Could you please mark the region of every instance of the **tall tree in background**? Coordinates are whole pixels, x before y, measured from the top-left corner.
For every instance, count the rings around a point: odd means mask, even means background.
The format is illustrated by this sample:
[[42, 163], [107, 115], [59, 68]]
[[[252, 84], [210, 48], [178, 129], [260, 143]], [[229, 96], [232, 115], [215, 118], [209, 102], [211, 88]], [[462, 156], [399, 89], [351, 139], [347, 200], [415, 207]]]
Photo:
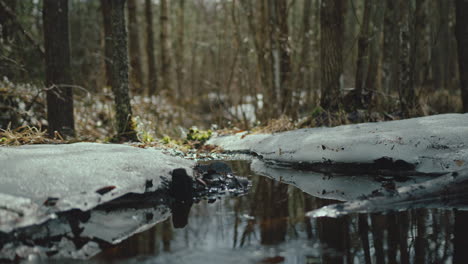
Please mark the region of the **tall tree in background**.
[[280, 104], [282, 114], [290, 115], [293, 107], [291, 104], [292, 96], [293, 92], [290, 81], [291, 71], [292, 68], [291, 63], [289, 41], [288, 14], [288, 5], [287, 0], [272, 0], [269, 4], [270, 8], [274, 8], [271, 12], [272, 21], [274, 21], [274, 25], [272, 29], [271, 28], [276, 44], [272, 45], [277, 48], [277, 51], [274, 50], [272, 55], [277, 66], [274, 69], [275, 83], [278, 83], [278, 101]]
[[185, 11], [185, 0], [179, 0], [178, 2], [179, 4], [177, 10], [177, 36], [176, 43], [177, 43], [175, 51], [176, 76], [177, 82], [177, 88], [179, 96], [183, 93], [184, 69], [184, 45]]
[[400, 49], [399, 64], [400, 69], [399, 74], [399, 97], [402, 114], [407, 117], [413, 115], [417, 105], [417, 100], [414, 88], [414, 44], [413, 39], [410, 35], [414, 33], [412, 19], [412, 11], [411, 2], [406, 0], [399, 0], [399, 10], [400, 15], [399, 24], [400, 31], [399, 38], [400, 43], [399, 44]]
[[104, 43], [104, 59], [105, 69], [106, 81], [106, 85], [110, 87], [111, 85], [112, 63], [111, 64], [112, 53], [113, 55], [112, 48], [113, 45], [112, 40], [112, 32], [110, 11], [111, 7], [111, 0], [101, 0], [101, 10], [103, 19]]
[[352, 108], [368, 108], [370, 103], [372, 92], [378, 89], [379, 83], [377, 79], [378, 75], [377, 71], [379, 62], [380, 52], [380, 38], [383, 21], [385, 6], [385, 1], [373, 0], [364, 0], [364, 9], [362, 22], [358, 40], [358, 48], [357, 63], [355, 81], [354, 99]]
[[[364, 93], [366, 89], [366, 81], [369, 68], [370, 52], [371, 30], [371, 15], [374, 10], [374, 0], [364, 0], [364, 9], [358, 41], [358, 46], [357, 65], [356, 69], [354, 97], [353, 107], [362, 108], [366, 106], [368, 102], [365, 102], [364, 97]], [[372, 67], [376, 67], [373, 64]]]
[[289, 41], [288, 16], [288, 12], [287, 1], [283, 0], [274, 1], [272, 0], [250, 1], [245, 0], [240, 2], [247, 13], [248, 25], [253, 39], [257, 58], [257, 67], [260, 74], [260, 80], [264, 89], [265, 99], [268, 103], [266, 111], [267, 117], [277, 116], [291, 112], [292, 89], [290, 84], [291, 64]]
[[161, 59], [161, 88], [170, 94], [172, 93], [172, 72], [171, 49], [171, 43], [169, 35], [170, 29], [169, 13], [168, 0], [160, 0], [160, 39], [161, 55], [160, 53]]
[[158, 76], [156, 66], [155, 56], [154, 49], [154, 40], [153, 21], [152, 0], [145, 0], [145, 9], [146, 31], [147, 38], [146, 46], [148, 66], [148, 95], [155, 95], [158, 85]]
[[341, 86], [340, 82], [343, 72], [343, 57], [344, 21], [344, 10], [345, 0], [335, 0], [331, 1], [322, 1], [320, 8], [320, 28], [321, 32], [320, 47], [321, 69], [321, 106], [325, 109], [331, 111], [335, 111], [340, 109], [342, 104], [342, 95], [340, 90]]
[[142, 94], [143, 82], [141, 57], [140, 44], [140, 37], [139, 26], [137, 16], [137, 0], [128, 0], [127, 4], [129, 39], [130, 70], [130, 76], [132, 90], [138, 94]]
[[[369, 51], [369, 61], [367, 77], [366, 82], [366, 86], [370, 93], [367, 100], [372, 100], [372, 94], [376, 91], [381, 91], [382, 73], [381, 69], [382, 61], [382, 50], [381, 52], [382, 44], [383, 26], [386, 8], [386, 4], [385, 1], [374, 1], [374, 9], [372, 13], [371, 20], [371, 37]], [[366, 101], [367, 104], [370, 101]]]
[[456, 0], [456, 22], [455, 33], [457, 41], [458, 51], [458, 61], [460, 81], [461, 93], [462, 93], [463, 109], [464, 112], [468, 112], [468, 0]]
[[[312, 1], [304, 1], [303, 7], [303, 11], [301, 35], [301, 44], [299, 60], [297, 67], [295, 71], [296, 75], [294, 86], [297, 91], [291, 101], [291, 106], [298, 106], [302, 92], [311, 93], [310, 88], [307, 81], [307, 75], [309, 71], [311, 71], [310, 51], [312, 50], [310, 46], [311, 44], [312, 36], [318, 32], [312, 32], [311, 19], [313, 17], [312, 13], [312, 6], [315, 2], [311, 0]], [[295, 120], [299, 114], [292, 109], [291, 114]]]
[[125, 0], [112, 0], [110, 12], [112, 32], [112, 53], [112, 65], [111, 84], [114, 95], [116, 114], [117, 136], [119, 140], [137, 140], [136, 133], [134, 129], [134, 124], [132, 118], [132, 113], [129, 95], [129, 84], [128, 73], [129, 69], [128, 62], [127, 39], [127, 35], [125, 19]]
[[398, 87], [398, 82], [399, 78], [398, 75], [398, 65], [399, 49], [398, 45], [399, 41], [398, 16], [398, 2], [394, 0], [386, 0], [386, 7], [384, 19], [383, 54], [383, 60], [382, 64], [383, 78], [383, 91], [387, 94]]
[[68, 11], [68, 0], [44, 0], [43, 5], [43, 20], [45, 53], [46, 76], [47, 96], [47, 115], [49, 127], [49, 135], [54, 136], [55, 130], [62, 135], [73, 136], [74, 132], [73, 99], [73, 92], [71, 87], [72, 81], [70, 61], [70, 47], [69, 34]]

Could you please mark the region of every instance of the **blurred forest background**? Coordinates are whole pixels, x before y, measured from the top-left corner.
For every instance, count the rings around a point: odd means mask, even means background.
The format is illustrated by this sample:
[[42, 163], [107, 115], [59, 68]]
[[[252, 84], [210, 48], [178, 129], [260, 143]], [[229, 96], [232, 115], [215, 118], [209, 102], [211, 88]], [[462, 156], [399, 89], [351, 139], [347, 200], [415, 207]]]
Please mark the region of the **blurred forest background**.
[[261, 126], [274, 131], [303, 127], [386, 120], [449, 112], [466, 112], [468, 108], [468, 2], [463, 0], [192, 0], [100, 0], [0, 0], [0, 129], [6, 130], [26, 126], [48, 129], [51, 136], [62, 137], [75, 135], [87, 139], [101, 139], [117, 134], [134, 141], [133, 130], [140, 141], [164, 136], [183, 137], [189, 127], [250, 129]]

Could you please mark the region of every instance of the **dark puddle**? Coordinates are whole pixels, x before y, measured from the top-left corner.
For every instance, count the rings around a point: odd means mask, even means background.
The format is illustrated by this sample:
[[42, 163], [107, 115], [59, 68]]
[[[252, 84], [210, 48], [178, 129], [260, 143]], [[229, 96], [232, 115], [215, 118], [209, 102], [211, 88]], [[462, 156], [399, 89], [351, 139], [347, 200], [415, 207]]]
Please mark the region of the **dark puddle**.
[[0, 241], [9, 239], [13, 242], [3, 246], [2, 253], [14, 242], [23, 244], [25, 249], [32, 246], [40, 247], [50, 258], [46, 260], [62, 263], [63, 259], [92, 257], [85, 263], [288, 263], [467, 263], [468, 257], [468, 212], [460, 210], [419, 208], [397, 212], [352, 214], [334, 218], [324, 217], [311, 219], [305, 216], [307, 212], [329, 205], [355, 199], [362, 195], [386, 188], [389, 184], [397, 187], [427, 180], [421, 177], [395, 181], [390, 178], [329, 176], [268, 167], [254, 161], [252, 167], [258, 174], [252, 173], [250, 162], [232, 161], [231, 165], [236, 175], [247, 176], [253, 184], [248, 194], [236, 197], [224, 196], [215, 202], [209, 198], [203, 199], [198, 203], [172, 208], [172, 217], [168, 207], [142, 204], [138, 207], [124, 208], [101, 207], [86, 213], [65, 215], [51, 221], [47, 225], [25, 230], [14, 238], [0, 237]]

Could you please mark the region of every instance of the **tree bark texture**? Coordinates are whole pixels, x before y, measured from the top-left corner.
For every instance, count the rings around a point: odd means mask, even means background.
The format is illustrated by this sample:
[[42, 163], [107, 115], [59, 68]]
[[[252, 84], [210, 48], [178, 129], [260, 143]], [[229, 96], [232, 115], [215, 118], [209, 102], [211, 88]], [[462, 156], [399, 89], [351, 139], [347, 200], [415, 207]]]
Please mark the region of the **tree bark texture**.
[[[374, 9], [372, 13], [371, 22], [372, 20], [371, 29], [371, 41], [369, 51], [369, 62], [366, 83], [367, 90], [371, 90], [369, 95], [372, 95], [374, 91], [381, 91], [381, 75], [382, 77], [381, 68], [382, 54], [381, 49], [382, 45], [382, 35], [383, 27], [386, 5], [385, 1], [378, 0], [380, 1], [374, 1]], [[369, 96], [367, 103], [372, 100], [372, 96]]]
[[400, 79], [399, 92], [400, 105], [402, 113], [405, 117], [411, 116], [416, 109], [417, 102], [416, 101], [416, 96], [414, 88], [414, 44], [410, 35], [414, 33], [412, 29], [413, 24], [412, 21], [411, 2], [406, 0], [400, 0], [399, 4], [400, 14], [399, 24], [400, 31], [400, 35], [399, 39], [400, 43], [400, 51], [399, 64], [400, 68], [399, 75]]
[[372, 95], [374, 91], [379, 89], [378, 72], [378, 67], [380, 55], [380, 39], [385, 7], [385, 2], [376, 0], [365, 0], [363, 17], [358, 42], [358, 51], [355, 84], [355, 88], [353, 96], [353, 104], [352, 108], [362, 108], [367, 109], [370, 105], [372, 99]]
[[129, 68], [128, 63], [127, 40], [127, 34], [125, 20], [125, 14], [124, 10], [125, 4], [125, 0], [111, 0], [111, 7], [112, 37], [113, 46], [112, 63], [112, 73], [111, 82], [114, 95], [116, 115], [117, 135], [118, 138], [124, 140], [136, 140], [136, 133], [134, 129], [134, 125], [132, 119], [132, 113], [129, 95], [129, 87], [128, 72]]
[[383, 88], [384, 92], [388, 94], [391, 91], [396, 90], [399, 86], [398, 57], [399, 59], [399, 40], [398, 17], [398, 2], [394, 0], [386, 0], [386, 9], [384, 19], [384, 26], [383, 49], [383, 61], [382, 65], [383, 75]]
[[289, 39], [288, 16], [288, 4], [286, 0], [276, 0], [274, 2], [276, 6], [275, 10], [277, 19], [277, 23], [274, 30], [277, 31], [277, 40], [279, 49], [280, 81], [279, 101], [281, 106], [281, 113], [283, 114], [290, 115], [293, 107], [295, 106], [291, 105], [293, 90], [292, 83], [290, 82], [291, 70], [292, 66], [291, 65], [290, 50]]
[[112, 63], [112, 53], [113, 55], [112, 48], [113, 45], [112, 40], [112, 32], [110, 11], [111, 7], [111, 0], [101, 0], [101, 9], [103, 20], [104, 42], [104, 59], [106, 79], [106, 85], [110, 87], [111, 85]]
[[142, 94], [143, 86], [144, 80], [143, 82], [142, 65], [141, 58], [139, 25], [137, 17], [137, 0], [128, 0], [127, 6], [128, 16], [129, 43], [130, 67], [131, 84], [132, 90], [138, 94]]
[[281, 0], [276, 1], [270, 0], [249, 1], [243, 0], [241, 3], [246, 11], [249, 29], [253, 37], [255, 49], [257, 57], [257, 67], [260, 74], [260, 80], [262, 84], [265, 97], [267, 104], [265, 111], [266, 117], [277, 117], [282, 114], [290, 113], [292, 108], [292, 89], [290, 80], [291, 68], [291, 63], [289, 41], [289, 30], [288, 26], [287, 1]]
[[45, 0], [43, 3], [43, 19], [45, 52], [46, 77], [47, 95], [47, 115], [49, 126], [49, 135], [53, 137], [56, 131], [62, 135], [69, 136], [74, 136], [73, 93], [71, 86], [72, 82], [70, 59], [69, 24], [68, 17], [68, 0]]
[[161, 28], [160, 32], [161, 62], [161, 88], [167, 92], [172, 93], [172, 76], [171, 49], [171, 45], [169, 33], [170, 31], [169, 11], [168, 0], [160, 0], [160, 26]]
[[366, 87], [366, 80], [368, 71], [369, 63], [370, 49], [371, 33], [370, 25], [371, 27], [371, 17], [373, 10], [374, 0], [365, 0], [364, 5], [363, 20], [362, 18], [361, 27], [358, 40], [358, 47], [357, 64], [355, 82], [355, 88], [357, 99], [357, 103], [361, 105], [363, 104], [362, 99], [362, 95], [363, 91]]
[[455, 33], [457, 41], [458, 58], [458, 62], [460, 81], [460, 86], [462, 95], [463, 109], [464, 112], [468, 112], [468, 0], [456, 0], [456, 22]]
[[157, 71], [156, 64], [154, 49], [154, 38], [153, 23], [152, 0], [145, 0], [145, 9], [146, 29], [147, 41], [146, 46], [146, 50], [148, 58], [147, 57], [148, 63], [148, 95], [155, 95], [157, 91], [158, 85], [158, 75]]
[[[296, 74], [294, 86], [297, 92], [293, 97], [290, 103], [295, 107], [299, 105], [301, 94], [304, 90], [308, 94], [312, 92], [309, 84], [306, 79], [308, 74], [312, 73], [311, 64], [310, 51], [314, 49], [311, 48], [312, 37], [313, 39], [313, 33], [319, 33], [312, 29], [311, 18], [314, 16], [312, 10], [313, 0], [309, 1], [304, 1], [303, 9], [302, 26], [302, 37], [300, 54], [298, 63], [295, 72]], [[297, 110], [299, 109], [293, 108], [291, 114], [294, 119], [297, 119], [298, 115]]]
[[321, 106], [328, 111], [335, 111], [340, 109], [342, 105], [342, 98], [340, 80], [342, 78], [343, 70], [343, 56], [342, 52], [343, 48], [344, 30], [344, 19], [343, 15], [345, 0], [336, 0], [334, 1], [322, 1], [320, 9], [320, 21], [321, 37], [320, 41], [321, 63]]
[[175, 51], [176, 64], [177, 86], [178, 93], [180, 98], [184, 93], [183, 88], [183, 83], [185, 74], [184, 73], [184, 66], [185, 62], [184, 57], [184, 37], [185, 31], [184, 33], [185, 23], [185, 0], [179, 0], [179, 5], [177, 11], [177, 23], [178, 21], [177, 30], [177, 45]]

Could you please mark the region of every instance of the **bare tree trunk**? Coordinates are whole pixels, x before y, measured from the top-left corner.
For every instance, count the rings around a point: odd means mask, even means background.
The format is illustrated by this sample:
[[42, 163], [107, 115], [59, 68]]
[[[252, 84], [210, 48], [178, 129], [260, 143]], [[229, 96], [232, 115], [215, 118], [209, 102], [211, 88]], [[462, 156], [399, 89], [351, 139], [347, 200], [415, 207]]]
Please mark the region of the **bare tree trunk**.
[[350, 107], [357, 108], [363, 108], [369, 103], [364, 101], [363, 93], [366, 88], [366, 83], [369, 66], [370, 48], [371, 34], [370, 30], [372, 13], [374, 10], [373, 6], [374, 6], [373, 0], [365, 0], [364, 4], [364, 8], [363, 17], [360, 30], [358, 42], [358, 46], [357, 65], [356, 70], [355, 85], [353, 105]]
[[414, 44], [412, 41], [411, 34], [414, 33], [412, 29], [411, 2], [406, 0], [400, 0], [399, 4], [400, 14], [400, 46], [400, 77], [399, 96], [401, 109], [403, 117], [408, 117], [412, 115], [416, 109], [416, 97], [414, 87]]
[[131, 86], [133, 91], [138, 94], [142, 94], [143, 90], [143, 83], [142, 64], [141, 60], [140, 39], [140, 34], [139, 30], [140, 26], [138, 22], [137, 15], [137, 9], [138, 11], [136, 0], [128, 0], [127, 6], [128, 14], [129, 43], [130, 66]]
[[385, 1], [378, 1], [374, 2], [374, 10], [372, 13], [371, 37], [372, 39], [370, 44], [369, 53], [369, 61], [367, 77], [366, 83], [366, 87], [370, 93], [366, 102], [372, 99], [372, 94], [376, 91], [381, 91], [382, 74], [381, 70], [382, 52], [382, 37], [383, 25], [385, 13], [386, 5]]
[[104, 37], [104, 59], [105, 67], [106, 81], [106, 85], [110, 87], [111, 85], [112, 63], [112, 53], [113, 55], [112, 48], [113, 44], [112, 43], [112, 32], [110, 12], [111, 4], [111, 0], [101, 0], [101, 10], [103, 19]]
[[456, 22], [455, 33], [457, 41], [458, 49], [458, 61], [460, 81], [460, 86], [462, 95], [463, 109], [464, 112], [468, 112], [468, 25], [468, 0], [456, 0]]
[[450, 33], [449, 8], [449, 1], [436, 1], [437, 18], [438, 18], [436, 26], [437, 27], [436, 32], [437, 33], [436, 44], [433, 48], [433, 52], [434, 58], [433, 62], [434, 72], [434, 78], [435, 84], [437, 89], [447, 89], [449, 85], [449, 67], [450, 63], [449, 50]]
[[312, 6], [315, 2], [311, 0], [312, 1], [304, 1], [302, 18], [301, 43], [301, 48], [299, 57], [299, 61], [295, 70], [296, 75], [295, 78], [294, 89], [296, 90], [296, 94], [292, 98], [290, 102], [292, 106], [290, 114], [293, 119], [298, 119], [298, 110], [300, 99], [304, 91], [306, 95], [312, 93], [311, 88], [307, 80], [307, 76], [312, 74], [310, 52], [312, 50], [310, 46], [312, 41], [313, 35], [319, 32], [311, 32], [316, 30], [313, 30], [311, 26], [311, 18], [313, 17]]
[[177, 35], [177, 46], [175, 50], [175, 61], [177, 78], [177, 82], [179, 99], [184, 92], [183, 90], [184, 74], [184, 67], [185, 63], [184, 56], [184, 37], [185, 31], [184, 33], [185, 13], [185, 0], [179, 0], [179, 6], [177, 10], [178, 11], [177, 16], [178, 20]]
[[167, 0], [160, 0], [160, 24], [161, 30], [160, 30], [161, 64], [161, 88], [170, 94], [173, 92], [172, 87], [172, 71], [171, 54], [170, 56], [171, 50], [171, 44], [169, 34], [169, 9]]
[[277, 35], [276, 39], [279, 50], [280, 80], [280, 84], [279, 99], [282, 114], [290, 115], [292, 110], [291, 109], [295, 106], [291, 105], [293, 89], [292, 84], [290, 81], [291, 71], [291, 64], [289, 39], [288, 16], [288, 4], [287, 0], [276, 0], [274, 2], [276, 6], [275, 10], [277, 23], [276, 26], [275, 31], [277, 31]]
[[137, 140], [132, 117], [132, 113], [129, 96], [128, 63], [127, 36], [125, 20], [125, 11], [124, 13], [125, 0], [112, 0], [110, 13], [112, 25], [112, 41], [113, 45], [112, 64], [112, 71], [111, 82], [114, 95], [116, 115], [117, 134], [118, 140], [126, 140], [130, 141]]
[[45, 0], [43, 4], [43, 19], [45, 50], [46, 79], [47, 93], [47, 115], [49, 126], [49, 135], [54, 136], [55, 131], [66, 136], [74, 136], [73, 93], [71, 86], [72, 82], [70, 59], [69, 24], [68, 17], [68, 0]]
[[146, 29], [147, 39], [146, 48], [148, 59], [147, 57], [148, 63], [148, 95], [155, 95], [158, 87], [158, 75], [156, 67], [154, 48], [155, 47], [154, 42], [153, 22], [152, 1], [150, 0], [145, 0], [145, 7]]
[[399, 85], [398, 59], [399, 55], [399, 40], [398, 17], [398, 2], [394, 0], [386, 0], [386, 8], [384, 20], [384, 32], [383, 55], [383, 89], [385, 93], [389, 93], [398, 89]]
[[338, 111], [342, 106], [342, 97], [340, 80], [342, 79], [343, 71], [343, 56], [342, 52], [343, 48], [344, 28], [344, 19], [343, 15], [344, 7], [344, 0], [337, 0], [333, 1], [322, 1], [320, 9], [321, 11], [320, 23], [321, 33], [320, 47], [321, 57], [321, 106], [328, 111]]
[[429, 39], [428, 28], [429, 22], [427, 18], [427, 0], [416, 0], [416, 5], [414, 17], [414, 31], [413, 38], [415, 54], [414, 57], [415, 64], [414, 67], [415, 71], [414, 75], [414, 83], [416, 87], [419, 87], [423, 82], [428, 74], [429, 50]]
[[[266, 102], [262, 115], [263, 119], [274, 116], [276, 99], [276, 95], [274, 89], [272, 70], [272, 65], [271, 50], [269, 38], [269, 20], [266, 0], [253, 1], [241, 0], [241, 3], [247, 14], [247, 20], [250, 32], [252, 36], [256, 53], [256, 59], [257, 57], [256, 65], [260, 76], [260, 80], [263, 90], [264, 102]], [[253, 3], [256, 3], [256, 8], [254, 8]], [[258, 13], [258, 16], [253, 15]]]

